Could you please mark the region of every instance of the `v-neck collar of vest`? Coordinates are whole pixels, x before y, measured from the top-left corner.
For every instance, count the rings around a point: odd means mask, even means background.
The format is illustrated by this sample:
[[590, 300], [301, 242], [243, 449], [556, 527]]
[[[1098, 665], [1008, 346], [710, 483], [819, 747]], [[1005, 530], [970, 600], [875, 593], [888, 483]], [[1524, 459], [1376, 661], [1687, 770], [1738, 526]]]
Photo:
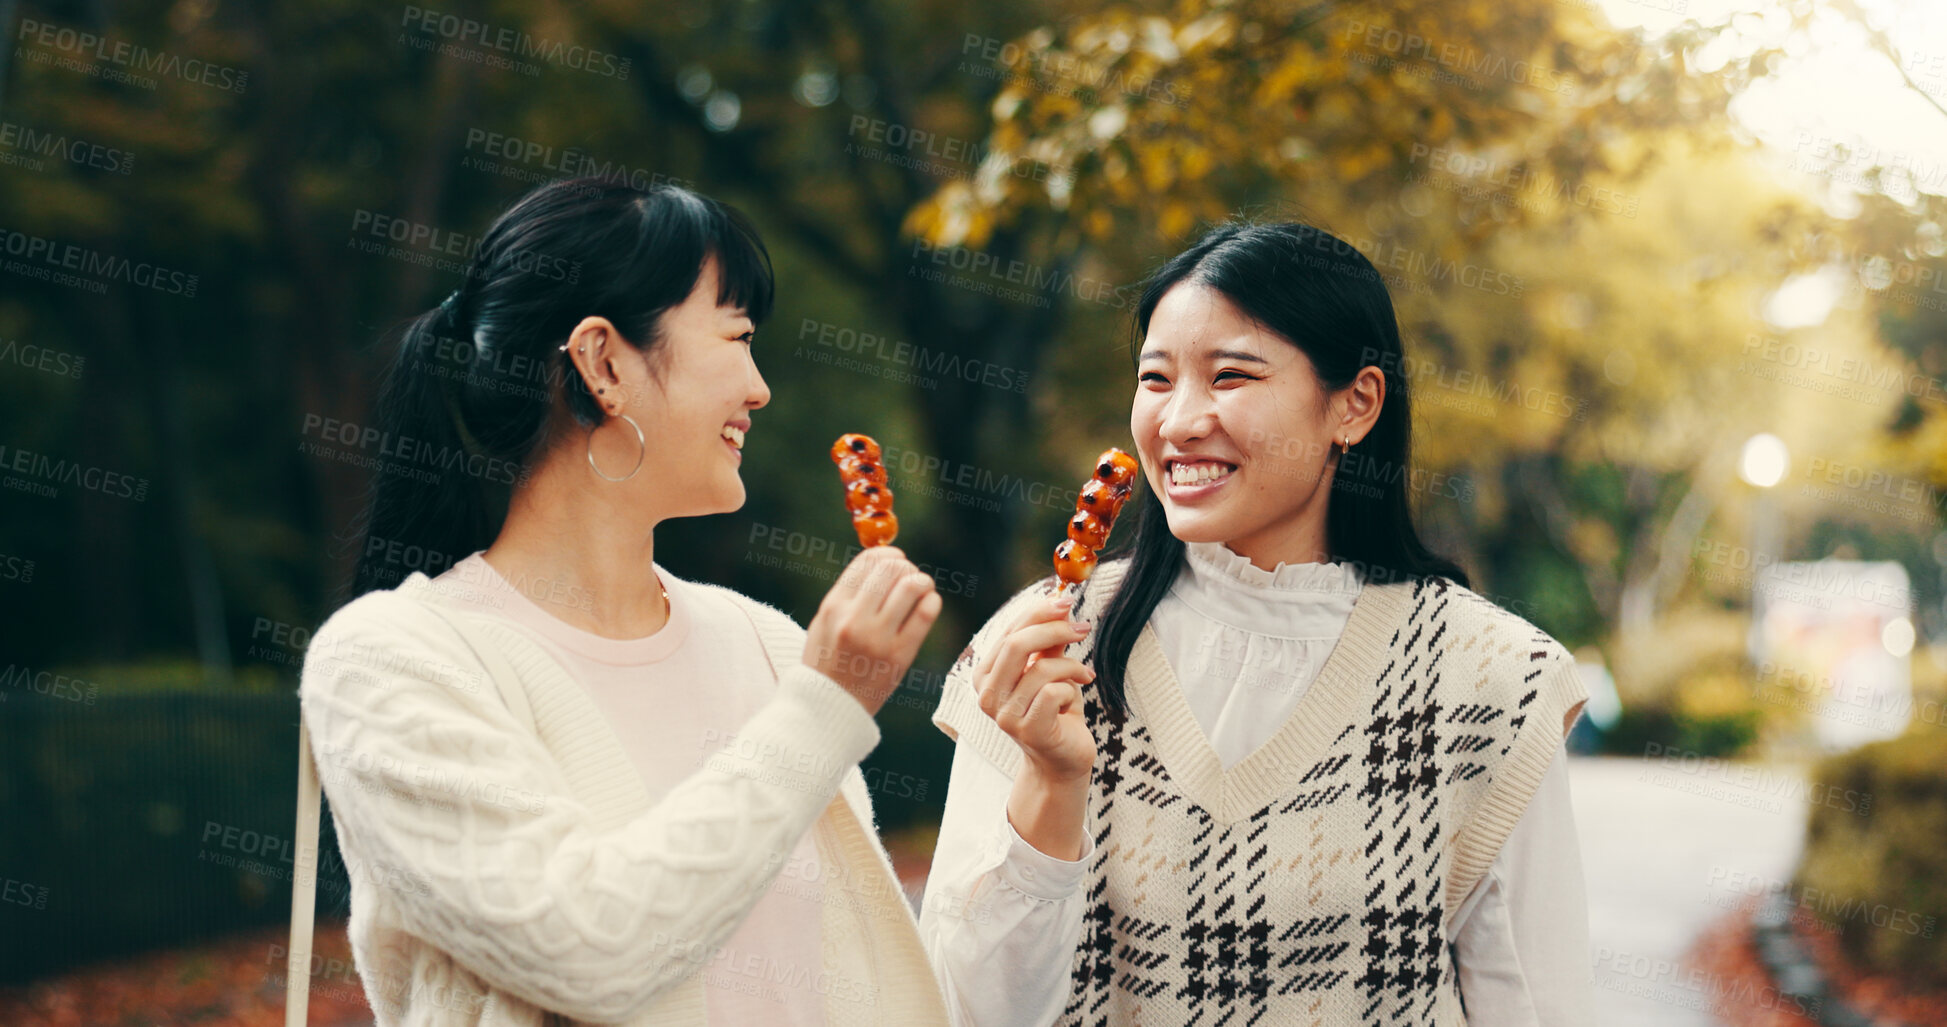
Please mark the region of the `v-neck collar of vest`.
[[1342, 633], [1311, 685], [1276, 734], [1227, 771], [1195, 717], [1151, 627], [1144, 625], [1128, 661], [1128, 682], [1133, 704], [1155, 739], [1157, 755], [1184, 796], [1226, 827], [1243, 820], [1280, 798], [1293, 795], [1301, 779], [1345, 729], [1358, 722], [1360, 712], [1369, 703], [1388, 648], [1408, 609], [1410, 586], [1366, 584], [1361, 590]]

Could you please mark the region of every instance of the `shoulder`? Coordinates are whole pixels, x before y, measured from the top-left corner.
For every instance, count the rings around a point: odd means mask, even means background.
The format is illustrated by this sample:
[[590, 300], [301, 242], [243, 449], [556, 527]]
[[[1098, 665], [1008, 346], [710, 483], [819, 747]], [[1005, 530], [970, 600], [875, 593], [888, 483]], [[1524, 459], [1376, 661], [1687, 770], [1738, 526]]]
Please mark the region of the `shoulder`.
[[1057, 591], [1058, 581], [1051, 574], [1017, 591], [988, 617], [956, 659], [950, 670], [951, 675], [961, 673], [969, 669], [986, 646], [1009, 633], [1024, 609], [1035, 601], [1053, 596]]
[[1442, 577], [1420, 582], [1416, 587], [1433, 600], [1445, 602], [1444, 616], [1459, 632], [1448, 644], [1465, 644], [1471, 640], [1473, 647], [1505, 652], [1531, 662], [1572, 662], [1572, 657], [1558, 641], [1523, 616], [1470, 589]]
[[[991, 614], [955, 660], [950, 673], [960, 673], [968, 670], [987, 646], [1010, 632], [1025, 608], [1037, 601], [1053, 597], [1059, 590], [1059, 580], [1051, 573], [1019, 590]], [[1077, 620], [1093, 624], [1109, 605], [1129, 564], [1129, 556], [1119, 555], [1102, 561], [1083, 588], [1081, 601], [1074, 614]]]
[[331, 656], [336, 649], [352, 642], [393, 643], [405, 647], [430, 644], [439, 645], [442, 637], [451, 634], [451, 630], [442, 631], [438, 618], [424, 607], [428, 601], [420, 590], [409, 587], [410, 582], [393, 589], [372, 590], [351, 600], [334, 611], [314, 633], [306, 652], [306, 664]]
[[1565, 718], [1572, 716], [1586, 699], [1586, 689], [1571, 653], [1559, 641], [1521, 615], [1472, 590], [1442, 577], [1392, 587], [1411, 590], [1413, 617], [1424, 622], [1411, 627], [1435, 630], [1448, 672], [1441, 678], [1470, 702], [1487, 701], [1524, 711], [1535, 707]]
[[[336, 609], [314, 633], [307, 647], [300, 680], [300, 695], [316, 694], [321, 691], [344, 692], [373, 687], [391, 688], [403, 682], [418, 681], [473, 695], [483, 694], [486, 674], [473, 650], [452, 623], [429, 608], [434, 603], [421, 583], [410, 580], [395, 589], [370, 591]], [[450, 616], [469, 616], [455, 609]]]
[[752, 619], [761, 631], [777, 631], [802, 634], [804, 629], [785, 612], [769, 604], [745, 595], [727, 587], [711, 583], [677, 578], [681, 585], [702, 601], [715, 606], [724, 613], [737, 609]]
[[758, 642], [775, 673], [782, 674], [787, 667], [802, 662], [806, 638], [806, 630], [782, 610], [726, 587], [708, 583], [676, 579], [702, 603], [717, 607], [713, 615], [744, 620], [754, 631]]

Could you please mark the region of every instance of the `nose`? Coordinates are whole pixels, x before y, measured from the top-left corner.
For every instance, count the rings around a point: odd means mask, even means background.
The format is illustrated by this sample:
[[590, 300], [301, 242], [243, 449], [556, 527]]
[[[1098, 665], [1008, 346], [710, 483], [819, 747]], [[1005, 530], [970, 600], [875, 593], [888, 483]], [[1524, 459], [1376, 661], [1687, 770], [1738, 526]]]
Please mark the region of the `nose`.
[[759, 409], [767, 405], [771, 398], [771, 392], [761, 373], [756, 366], [754, 356], [751, 356], [749, 366], [749, 378], [750, 388], [747, 394], [746, 405], [751, 410]]
[[1173, 444], [1181, 445], [1208, 437], [1216, 430], [1217, 422], [1215, 403], [1205, 390], [1178, 388], [1172, 393], [1165, 407], [1158, 432], [1164, 440]]

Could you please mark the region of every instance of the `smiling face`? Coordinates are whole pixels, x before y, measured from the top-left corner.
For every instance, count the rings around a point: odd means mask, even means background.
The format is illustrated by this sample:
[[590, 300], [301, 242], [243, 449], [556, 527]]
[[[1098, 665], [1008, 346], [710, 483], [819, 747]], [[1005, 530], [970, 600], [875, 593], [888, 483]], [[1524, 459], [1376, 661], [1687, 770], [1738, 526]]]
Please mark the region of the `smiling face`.
[[[707, 261], [688, 298], [661, 316], [661, 343], [648, 356], [631, 346], [612, 344], [606, 337], [590, 339], [585, 360], [597, 371], [591, 378], [598, 403], [611, 412], [611, 419], [595, 431], [593, 455], [603, 473], [616, 478], [628, 473], [639, 451], [643, 453], [641, 468], [629, 481], [613, 485], [597, 480], [597, 485], [630, 489], [662, 519], [734, 511], [745, 502], [745, 489], [739, 473], [745, 436], [751, 428], [750, 412], [767, 405], [771, 392], [756, 368], [750, 346], [755, 324], [742, 308], [718, 305], [718, 273], [715, 259]], [[638, 447], [633, 429], [614, 415], [627, 414], [641, 426], [647, 447]], [[582, 325], [613, 328], [605, 319], [591, 318]], [[570, 344], [579, 344], [584, 330], [578, 329]]]
[[1186, 542], [1220, 542], [1262, 567], [1325, 560], [1325, 514], [1338, 441], [1349, 436], [1355, 444], [1372, 428], [1383, 396], [1383, 375], [1369, 366], [1347, 388], [1328, 392], [1301, 349], [1250, 319], [1220, 292], [1188, 278], [1168, 290], [1152, 312], [1138, 365], [1138, 385], [1132, 405], [1131, 429], [1150, 489], [1159, 497], [1173, 535]]

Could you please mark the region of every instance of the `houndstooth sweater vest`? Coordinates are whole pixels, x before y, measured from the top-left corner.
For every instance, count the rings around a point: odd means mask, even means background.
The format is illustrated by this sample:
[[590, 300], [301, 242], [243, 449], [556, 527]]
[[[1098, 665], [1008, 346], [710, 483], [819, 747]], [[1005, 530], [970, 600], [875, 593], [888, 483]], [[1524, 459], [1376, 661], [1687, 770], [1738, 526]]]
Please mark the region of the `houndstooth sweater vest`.
[[[1129, 719], [1112, 723], [1092, 685], [1084, 689], [1086, 715], [1098, 745], [1086, 818], [1096, 851], [1082, 886], [1086, 907], [1061, 1027], [1219, 1025], [1464, 1024], [1446, 919], [1485, 873], [1525, 808], [1586, 695], [1567, 652], [1548, 635], [1465, 588], [1438, 580], [1364, 586], [1342, 636], [1289, 719], [1269, 741], [1226, 772], [1193, 715], [1152, 631], [1143, 630], [1124, 674]], [[934, 720], [960, 743], [973, 745], [1012, 778], [1020, 768], [1019, 748], [978, 707], [970, 672], [981, 651], [1005, 634], [1022, 599], [1052, 593], [1051, 578], [1029, 588], [991, 619], [955, 664]], [[1074, 616], [1093, 622], [1107, 604], [1127, 562], [1100, 566]], [[1093, 634], [1067, 653], [1085, 659]]]

